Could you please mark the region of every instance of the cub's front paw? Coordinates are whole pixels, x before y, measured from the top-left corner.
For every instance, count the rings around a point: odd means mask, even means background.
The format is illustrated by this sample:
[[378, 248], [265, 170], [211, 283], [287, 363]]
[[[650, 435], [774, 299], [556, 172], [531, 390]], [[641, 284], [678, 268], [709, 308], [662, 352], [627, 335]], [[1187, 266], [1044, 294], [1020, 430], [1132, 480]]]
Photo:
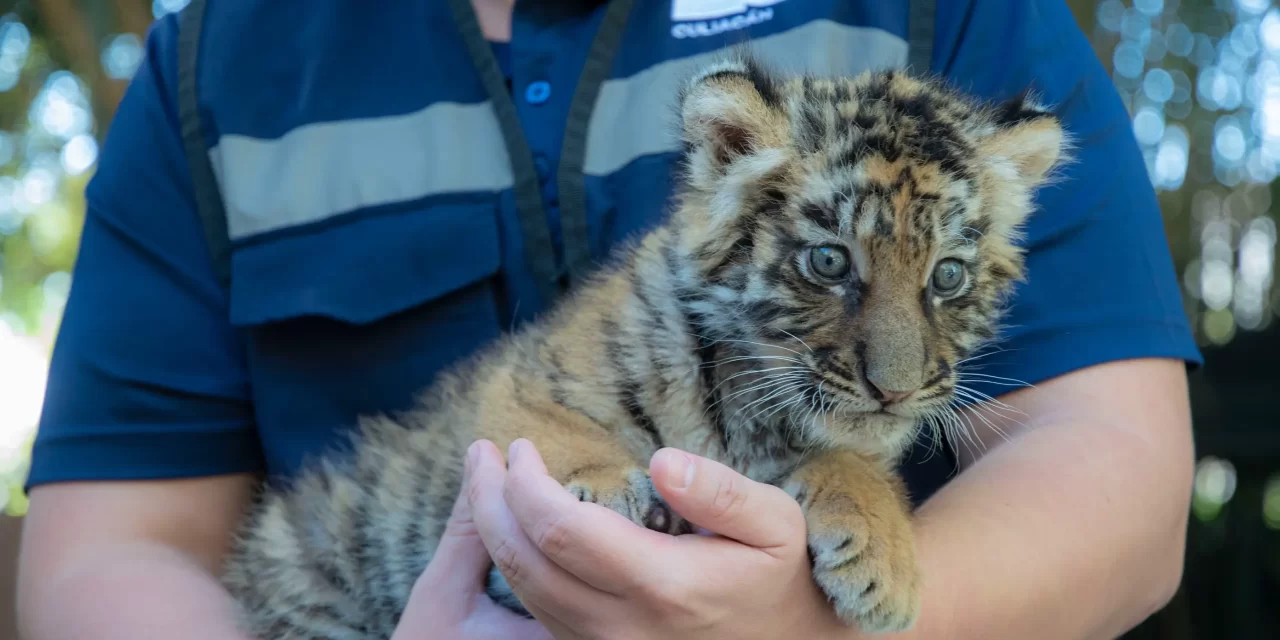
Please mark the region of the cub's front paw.
[[920, 578], [909, 521], [905, 514], [891, 508], [872, 513], [848, 499], [827, 499], [809, 506], [806, 512], [809, 547], [815, 580], [832, 602], [839, 617], [845, 622], [870, 633], [898, 632], [909, 629], [918, 617], [920, 606], [919, 588]]
[[646, 470], [638, 468], [597, 467], [584, 469], [571, 474], [565, 488], [582, 501], [595, 503], [622, 514], [637, 524], [652, 530], [675, 535], [692, 532], [692, 526], [676, 514], [665, 502], [654, 488]]

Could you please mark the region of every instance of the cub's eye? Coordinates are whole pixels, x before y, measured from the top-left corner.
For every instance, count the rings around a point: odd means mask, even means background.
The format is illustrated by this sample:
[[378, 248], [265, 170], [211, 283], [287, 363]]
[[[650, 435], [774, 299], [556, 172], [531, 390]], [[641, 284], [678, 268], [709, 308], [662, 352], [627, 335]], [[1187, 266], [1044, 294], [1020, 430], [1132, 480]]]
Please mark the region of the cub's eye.
[[965, 265], [956, 259], [947, 259], [939, 262], [935, 267], [931, 280], [932, 289], [939, 295], [946, 296], [956, 293], [965, 284], [966, 274]]
[[809, 259], [811, 267], [817, 275], [825, 279], [836, 280], [843, 278], [849, 271], [850, 267], [849, 257], [845, 250], [839, 247], [827, 246], [823, 247], [816, 247], [809, 249]]

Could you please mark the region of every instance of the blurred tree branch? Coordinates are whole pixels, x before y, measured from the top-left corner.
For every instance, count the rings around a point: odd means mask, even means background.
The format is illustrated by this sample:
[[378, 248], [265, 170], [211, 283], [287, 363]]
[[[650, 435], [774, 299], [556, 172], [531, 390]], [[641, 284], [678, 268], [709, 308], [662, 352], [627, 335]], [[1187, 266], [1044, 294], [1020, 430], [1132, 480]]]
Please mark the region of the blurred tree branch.
[[116, 16], [123, 31], [132, 33], [144, 40], [154, 18], [149, 8], [139, 0], [114, 0], [114, 7]]
[[[95, 41], [94, 32], [74, 0], [34, 0], [33, 4], [40, 14], [51, 36], [48, 40], [52, 45], [58, 47], [70, 64], [72, 71], [89, 84], [96, 121], [100, 123], [109, 123], [128, 83], [107, 76], [101, 63], [100, 48]], [[128, 4], [122, 0], [116, 4], [118, 11], [121, 4]]]
[[1077, 22], [1086, 35], [1090, 33], [1090, 28], [1093, 24], [1094, 13], [1098, 4], [1097, 0], [1066, 0], [1065, 2], [1073, 13]]

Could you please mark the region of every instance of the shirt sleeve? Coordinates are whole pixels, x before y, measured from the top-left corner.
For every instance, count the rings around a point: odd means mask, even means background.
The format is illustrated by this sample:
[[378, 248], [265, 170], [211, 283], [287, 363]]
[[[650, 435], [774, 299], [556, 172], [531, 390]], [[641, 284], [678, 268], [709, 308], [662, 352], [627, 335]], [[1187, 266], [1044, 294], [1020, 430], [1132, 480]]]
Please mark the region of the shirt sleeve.
[[226, 295], [217, 283], [194, 205], [176, 109], [176, 14], [158, 20], [148, 38], [146, 55], [120, 105], [103, 148], [97, 171], [86, 190], [87, 211], [70, 294], [53, 353], [46, 396], [27, 485], [73, 480], [152, 479], [262, 470], [263, 458], [252, 415], [243, 344], [228, 320]]
[[1158, 204], [1126, 112], [1111, 81], [1066, 4], [1058, 0], [965, 0], [939, 3], [932, 68], [960, 88], [992, 100], [1005, 100], [1029, 87], [1055, 108], [1075, 142], [1074, 161], [1064, 167], [1057, 182], [1041, 189], [1027, 229], [1028, 275], [1013, 298], [1000, 343], [976, 361], [970, 370], [991, 381], [970, 386], [993, 397], [1009, 390], [1011, 381], [1033, 384], [1088, 366], [1116, 360], [1152, 357], [1181, 359], [1193, 368], [1203, 363], [1185, 312]]

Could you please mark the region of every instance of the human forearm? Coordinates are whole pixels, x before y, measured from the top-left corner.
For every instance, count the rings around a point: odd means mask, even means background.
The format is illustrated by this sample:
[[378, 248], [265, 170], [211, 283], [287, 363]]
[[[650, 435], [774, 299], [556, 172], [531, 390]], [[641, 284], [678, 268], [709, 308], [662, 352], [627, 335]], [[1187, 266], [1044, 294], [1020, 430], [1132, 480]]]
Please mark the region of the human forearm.
[[74, 565], [69, 562], [59, 574], [40, 577], [21, 594], [19, 600], [21, 636], [28, 640], [138, 640], [182, 638], [193, 640], [252, 640], [236, 629], [230, 596], [198, 562], [173, 549], [153, 542], [104, 546]]
[[918, 544], [926, 580], [923, 614], [911, 638], [1107, 638], [1117, 636], [1166, 603], [1180, 579], [1192, 461], [1190, 438], [1167, 433], [1157, 438], [1124, 426], [1059, 422], [1030, 431], [987, 455], [923, 505], [917, 514]]
[[241, 474], [179, 480], [71, 482], [35, 486], [24, 525], [19, 564], [17, 609], [22, 637], [27, 640], [137, 640], [180, 638], [195, 640], [249, 640], [237, 632], [230, 597], [214, 577], [231, 539], [235, 524], [249, 502], [254, 482], [253, 476]]

